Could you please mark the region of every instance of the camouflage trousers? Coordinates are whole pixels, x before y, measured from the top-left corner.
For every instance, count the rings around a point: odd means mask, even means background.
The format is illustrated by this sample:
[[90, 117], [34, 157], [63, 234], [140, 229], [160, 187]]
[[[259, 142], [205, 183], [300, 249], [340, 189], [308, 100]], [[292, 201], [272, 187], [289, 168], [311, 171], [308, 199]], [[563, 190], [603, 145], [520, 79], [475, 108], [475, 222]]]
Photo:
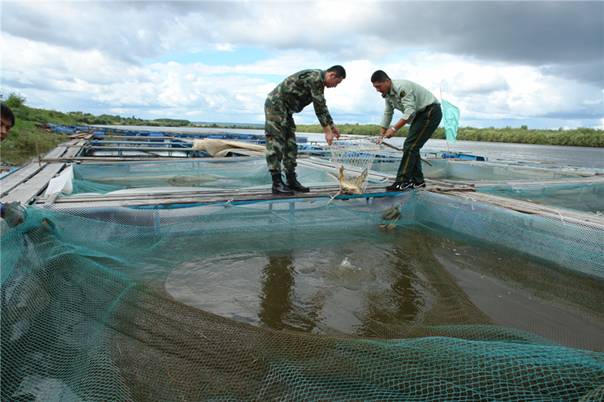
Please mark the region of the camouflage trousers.
[[295, 134], [296, 127], [291, 112], [287, 110], [281, 102], [270, 99], [267, 99], [265, 103], [265, 124], [266, 146], [267, 150], [266, 154], [266, 158], [269, 170], [273, 173], [281, 172], [281, 163], [287, 172], [294, 172], [296, 167], [297, 150], [298, 151]]

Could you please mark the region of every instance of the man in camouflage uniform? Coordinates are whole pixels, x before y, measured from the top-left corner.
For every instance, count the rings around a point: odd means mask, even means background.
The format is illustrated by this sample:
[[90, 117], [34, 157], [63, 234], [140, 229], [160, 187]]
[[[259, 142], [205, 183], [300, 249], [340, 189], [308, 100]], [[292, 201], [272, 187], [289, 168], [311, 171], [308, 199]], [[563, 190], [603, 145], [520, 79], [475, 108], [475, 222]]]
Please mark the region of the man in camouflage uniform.
[[[324, 71], [317, 69], [302, 70], [288, 77], [269, 93], [265, 103], [265, 129], [267, 153], [266, 157], [268, 166], [272, 176], [272, 194], [291, 195], [296, 191], [308, 193], [309, 189], [298, 182], [295, 171], [296, 166], [297, 148], [295, 133], [296, 127], [292, 115], [301, 111], [312, 102], [318, 119], [323, 129], [327, 143], [331, 145], [334, 138], [339, 138], [340, 134], [331, 117], [324, 96], [324, 87], [335, 87], [347, 76], [343, 66], [336, 65]], [[287, 184], [283, 182], [281, 174], [281, 166], [282, 162], [286, 172]]]

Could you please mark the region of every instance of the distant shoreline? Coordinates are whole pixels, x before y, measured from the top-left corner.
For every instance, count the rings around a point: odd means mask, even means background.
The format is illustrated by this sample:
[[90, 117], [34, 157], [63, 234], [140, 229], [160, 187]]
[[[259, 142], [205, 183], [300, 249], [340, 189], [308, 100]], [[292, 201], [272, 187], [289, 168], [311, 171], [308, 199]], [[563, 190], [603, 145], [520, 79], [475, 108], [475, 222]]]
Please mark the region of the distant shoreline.
[[[44, 128], [50, 123], [69, 126], [86, 125], [106, 125], [145, 126], [183, 128], [249, 129], [262, 130], [264, 124], [193, 122], [182, 119], [157, 119], [151, 120], [115, 115], [104, 115], [96, 116], [89, 113], [77, 112], [65, 113], [51, 110], [32, 108], [25, 105], [25, 99], [11, 93], [6, 102], [16, 115], [16, 123], [7, 139], [0, 147], [0, 154], [2, 162], [13, 164], [20, 164], [55, 147], [59, 143], [64, 141], [67, 137], [50, 132]], [[457, 140], [466, 141], [492, 142], [526, 144], [573, 146], [604, 148], [604, 130], [584, 128], [569, 130], [552, 130], [530, 129], [524, 125], [519, 128], [481, 128], [463, 127], [458, 130]], [[337, 124], [342, 134], [359, 135], [378, 135], [380, 126], [370, 124]], [[296, 131], [300, 133], [322, 133], [322, 129], [319, 125], [299, 124]], [[445, 139], [444, 130], [440, 127], [431, 138], [438, 139]], [[398, 136], [402, 137], [406, 136], [407, 126], [399, 132]]]
[[[493, 142], [526, 144], [594, 147], [604, 147], [604, 130], [584, 128], [565, 130], [528, 129], [525, 125], [518, 128], [482, 128], [462, 127], [458, 129], [457, 140], [465, 141]], [[380, 131], [380, 126], [371, 124], [337, 124], [342, 134], [376, 136]], [[220, 123], [209, 123], [207, 124], [194, 124], [193, 127], [207, 128], [238, 129], [262, 129], [263, 125], [253, 125]], [[302, 133], [322, 133], [321, 125], [298, 124], [296, 131]], [[437, 139], [445, 139], [444, 128], [438, 128], [432, 138]], [[406, 126], [399, 132], [398, 136], [405, 137], [408, 129]]]

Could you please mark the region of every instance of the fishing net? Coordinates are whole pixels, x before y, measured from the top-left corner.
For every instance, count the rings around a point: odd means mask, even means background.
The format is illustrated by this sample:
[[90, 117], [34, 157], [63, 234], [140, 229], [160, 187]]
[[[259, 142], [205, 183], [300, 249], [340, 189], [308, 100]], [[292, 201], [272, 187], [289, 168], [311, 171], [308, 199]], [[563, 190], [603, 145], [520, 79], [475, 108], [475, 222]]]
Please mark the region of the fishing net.
[[[125, 189], [159, 187], [179, 188], [194, 187], [199, 189], [232, 190], [255, 188], [270, 189], [271, 183], [270, 175], [264, 158], [245, 158], [245, 161], [231, 160], [212, 161], [213, 160], [137, 162], [104, 164], [100, 163], [75, 165], [74, 169], [73, 190], [72, 194], [89, 193], [105, 193]], [[333, 185], [337, 184], [337, 179], [324, 168], [306, 163], [297, 167], [297, 175], [301, 182], [311, 186], [326, 185]]]
[[[1, 329], [1, 400], [407, 400], [601, 400], [604, 374], [604, 349], [600, 331], [604, 326], [604, 275], [602, 229], [516, 213], [455, 197], [419, 192], [392, 197], [292, 200], [218, 204], [174, 209], [97, 208], [59, 211], [28, 208], [25, 223], [2, 232], [1, 243], [2, 324]], [[551, 325], [536, 325], [543, 316], [552, 316]], [[249, 294], [239, 290], [251, 282]]]
[[330, 147], [330, 161], [338, 166], [342, 165], [346, 168], [353, 168], [360, 171], [365, 169], [370, 170], [377, 153], [379, 153], [380, 149], [379, 145], [366, 139], [344, 139], [335, 141]]
[[334, 142], [330, 147], [330, 161], [337, 166], [341, 167], [339, 175], [339, 179], [342, 191], [343, 189], [342, 183], [350, 183], [354, 188], [358, 188], [361, 193], [365, 190], [367, 183], [367, 172], [372, 169], [373, 162], [380, 150], [379, 145], [366, 139], [342, 139]]
[[493, 185], [478, 187], [478, 191], [505, 197], [533, 202], [539, 204], [593, 213], [597, 215], [604, 215], [604, 180], [591, 182], [563, 183], [556, 183], [546, 184], [542, 182], [522, 184], [523, 183]]
[[[428, 158], [429, 163], [423, 163], [422, 167], [425, 177], [429, 179], [460, 181], [491, 181], [532, 180], [556, 179], [582, 177], [580, 173], [569, 171], [562, 171], [559, 169], [553, 169], [539, 168], [524, 166], [513, 166], [488, 162], [462, 161], [457, 161], [434, 158]], [[395, 174], [398, 168], [400, 156], [398, 160], [393, 160], [388, 163], [384, 160], [382, 163], [374, 164], [374, 170], [390, 174]]]

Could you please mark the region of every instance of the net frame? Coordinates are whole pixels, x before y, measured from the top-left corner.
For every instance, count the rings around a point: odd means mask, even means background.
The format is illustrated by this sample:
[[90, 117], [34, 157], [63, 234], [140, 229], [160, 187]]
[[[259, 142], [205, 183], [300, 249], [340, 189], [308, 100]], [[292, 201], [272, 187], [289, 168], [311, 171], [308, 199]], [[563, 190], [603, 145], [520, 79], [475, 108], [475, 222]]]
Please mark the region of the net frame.
[[[377, 154], [382, 150], [379, 145], [367, 139], [343, 139], [334, 142], [330, 147], [330, 161], [337, 166], [343, 168], [344, 172], [344, 180], [354, 182], [366, 171], [370, 171]], [[367, 185], [367, 175], [359, 186], [363, 193]]]

